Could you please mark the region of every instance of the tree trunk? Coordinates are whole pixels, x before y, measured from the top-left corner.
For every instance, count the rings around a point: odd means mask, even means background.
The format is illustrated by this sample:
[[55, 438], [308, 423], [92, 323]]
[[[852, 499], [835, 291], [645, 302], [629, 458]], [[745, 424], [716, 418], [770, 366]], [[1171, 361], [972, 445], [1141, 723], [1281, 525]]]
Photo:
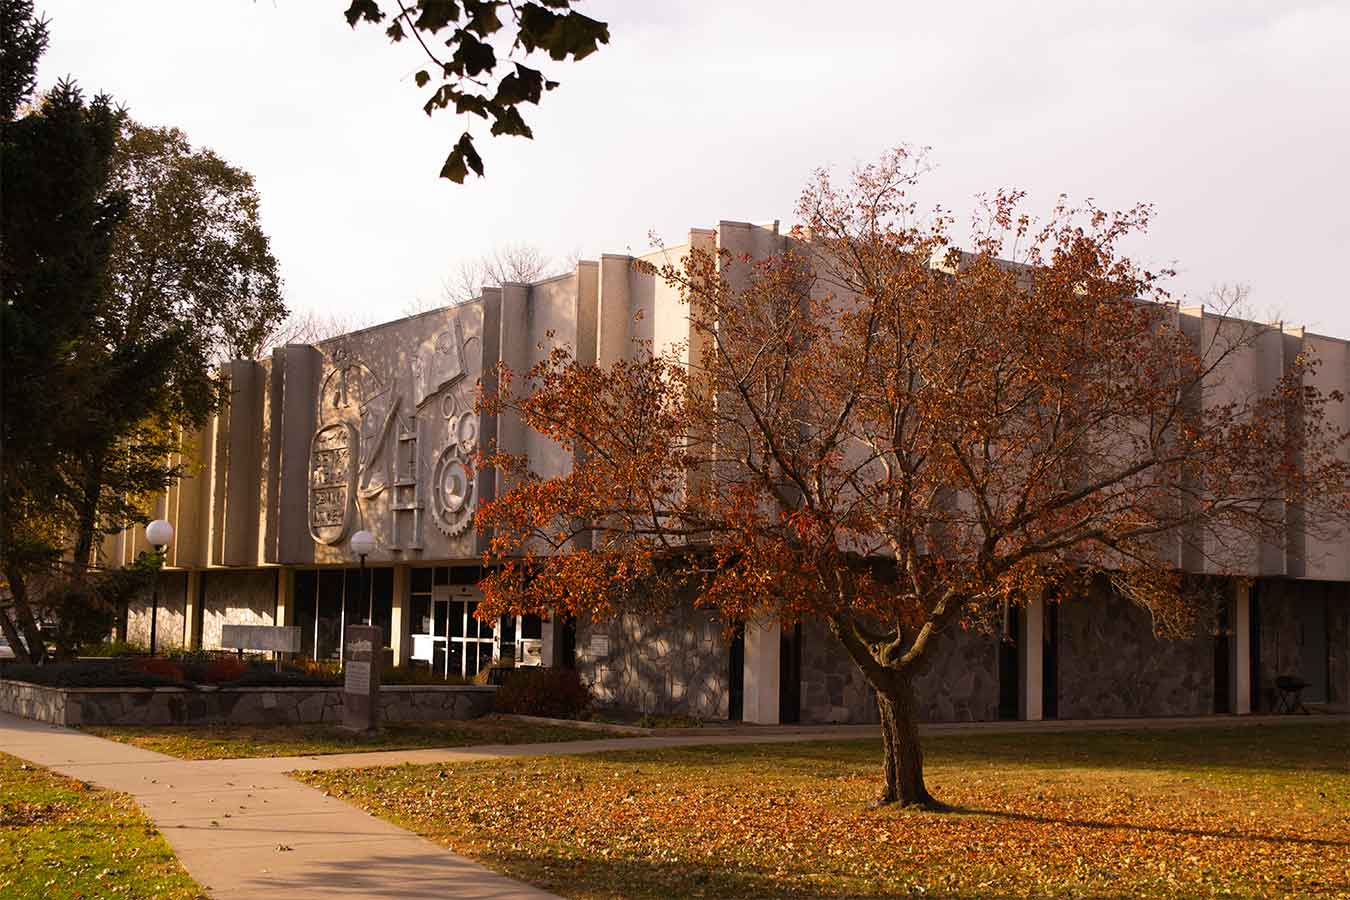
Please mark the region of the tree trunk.
[[102, 473], [106, 457], [105, 452], [98, 452], [88, 461], [88, 473], [84, 481], [84, 492], [77, 509], [76, 539], [72, 554], [71, 578], [77, 582], [82, 580], [89, 566], [93, 552], [98, 513], [98, 504], [102, 488]]
[[911, 677], [907, 672], [896, 672], [891, 684], [877, 687], [877, 700], [880, 713], [885, 754], [884, 770], [885, 780], [883, 791], [877, 802], [881, 804], [898, 803], [903, 806], [918, 806], [934, 810], [942, 806], [926, 789], [923, 772], [923, 756], [917, 728], [917, 710]]
[[[6, 579], [9, 584], [14, 621], [10, 622], [7, 614], [0, 612], [0, 618], [4, 619], [4, 629], [6, 637], [17, 657], [23, 655], [33, 664], [41, 663], [46, 655], [45, 639], [38, 626], [28, 601], [27, 584], [21, 572], [14, 565], [6, 565]], [[21, 635], [23, 639], [23, 645], [15, 644], [15, 638]]]

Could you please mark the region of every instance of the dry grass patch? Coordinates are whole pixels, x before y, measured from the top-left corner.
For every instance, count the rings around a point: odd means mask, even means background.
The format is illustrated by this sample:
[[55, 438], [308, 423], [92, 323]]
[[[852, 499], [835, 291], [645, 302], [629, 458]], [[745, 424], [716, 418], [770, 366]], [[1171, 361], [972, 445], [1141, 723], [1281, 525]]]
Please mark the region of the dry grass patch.
[[0, 897], [52, 900], [116, 897], [179, 900], [206, 896], [181, 867], [166, 842], [129, 796], [96, 788], [0, 753]]
[[292, 725], [85, 726], [82, 731], [184, 759], [207, 759], [300, 756], [410, 749], [459, 747], [471, 745], [541, 743], [623, 737], [579, 728], [529, 723], [490, 716], [474, 720], [447, 722], [388, 723], [374, 735], [355, 734], [332, 724]]
[[762, 896], [1129, 897], [1165, 898], [1343, 896], [1350, 892], [1350, 736], [1343, 724], [1029, 735], [963, 735], [928, 739], [930, 787], [955, 810], [940, 814], [865, 807], [877, 789], [880, 749], [875, 741], [710, 747], [375, 770], [304, 773], [302, 779], [525, 881], [574, 897]]

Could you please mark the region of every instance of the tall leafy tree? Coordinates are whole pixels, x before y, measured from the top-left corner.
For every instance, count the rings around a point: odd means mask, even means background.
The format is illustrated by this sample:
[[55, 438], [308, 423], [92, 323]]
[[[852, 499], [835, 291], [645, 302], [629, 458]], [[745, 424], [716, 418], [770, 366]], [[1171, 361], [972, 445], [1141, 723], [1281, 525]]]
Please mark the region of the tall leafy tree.
[[185, 134], [176, 128], [150, 128], [128, 121], [117, 144], [110, 183], [127, 198], [128, 212], [116, 233], [110, 261], [110, 309], [116, 316], [113, 336], [118, 343], [133, 343], [174, 323], [190, 323], [179, 358], [187, 368], [179, 372], [181, 379], [202, 378], [201, 358], [256, 358], [267, 336], [286, 315], [278, 266], [259, 218], [260, 199], [251, 174], [224, 161], [209, 148], [193, 148]]
[[[88, 101], [73, 83], [63, 82], [3, 128], [3, 250], [3, 458], [0, 462], [0, 562], [9, 596], [0, 617], [7, 639], [39, 660], [47, 651], [37, 623], [44, 610], [60, 618], [59, 651], [100, 625], [127, 594], [131, 580], [98, 570], [97, 550], [103, 536], [145, 520], [149, 499], [183, 473], [169, 462], [183, 432], [201, 426], [221, 401], [214, 363], [222, 356], [255, 354], [263, 338], [285, 315], [277, 268], [258, 220], [258, 198], [250, 177], [207, 151], [194, 151], [177, 130], [142, 128], [103, 95]], [[36, 60], [37, 54], [20, 51], [42, 27], [28, 7], [5, 10], [16, 22], [29, 15], [27, 27], [6, 23], [4, 58]], [[33, 90], [31, 74], [14, 82]]]
[[36, 62], [45, 51], [49, 40], [47, 20], [35, 18], [32, 0], [0, 0], [0, 121], [7, 123], [13, 121], [18, 108], [32, 96], [36, 86]]
[[[571, 9], [573, 0], [395, 0], [392, 4], [372, 0], [352, 0], [344, 15], [353, 28], [359, 23], [386, 24], [386, 35], [396, 43], [412, 37], [430, 64], [414, 75], [418, 88], [437, 83], [422, 109], [428, 114], [445, 109], [491, 121], [490, 135], [534, 136], [520, 111], [523, 104], [538, 104], [545, 92], [558, 88], [558, 82], [546, 78], [540, 69], [525, 65], [522, 60], [539, 50], [555, 61], [580, 61], [609, 41], [608, 26]], [[470, 130], [465, 129], [448, 155], [440, 171], [440, 176], [461, 184], [471, 170], [481, 178], [485, 170]]]
[[949, 214], [923, 214], [908, 195], [919, 175], [907, 153], [897, 152], [840, 187], [823, 174], [802, 195], [800, 229], [785, 252], [757, 262], [696, 250], [681, 264], [646, 270], [675, 286], [686, 301], [692, 334], [686, 357], [653, 355], [650, 347], [610, 366], [582, 365], [560, 348], [526, 372], [501, 371], [500, 388], [483, 399], [488, 412], [510, 411], [575, 454], [571, 472], [547, 478], [532, 474], [526, 457], [489, 453], [484, 462], [506, 472], [508, 489], [478, 512], [477, 525], [492, 532], [483, 616], [510, 610], [606, 618], [681, 599], [716, 611], [725, 622], [823, 620], [876, 692], [886, 749], [881, 801], [932, 806], [917, 729], [915, 676], [952, 628], [996, 628], [1002, 610], [1055, 588], [1090, 599], [1103, 584], [1150, 611], [1161, 632], [1184, 633], [1204, 610], [1202, 598], [1176, 564], [1183, 549], [1219, 572], [1242, 571], [1242, 548], [1283, 540], [1296, 528], [1343, 524], [1348, 504], [1347, 436], [1325, 416], [1343, 397], [1311, 387], [1312, 356], [1294, 360], [1272, 391], [1253, 394], [1230, 382], [1232, 362], [1262, 330], [1233, 318], [1202, 339], [1164, 297], [1164, 274], [1145, 271], [1119, 252], [1121, 242], [1148, 225], [1147, 207], [1117, 213], [1063, 207], [1039, 224], [1023, 211], [1019, 193], [994, 195], [966, 252], [953, 252]]
[[75, 85], [62, 82], [34, 110], [16, 121], [4, 122], [0, 156], [4, 187], [0, 202], [0, 227], [5, 235], [0, 257], [3, 277], [0, 328], [3, 338], [3, 454], [0, 461], [0, 559], [11, 598], [11, 609], [0, 617], [8, 641], [18, 647], [20, 631], [31, 653], [40, 657], [44, 649], [27, 588], [30, 575], [54, 564], [62, 557], [68, 514], [78, 491], [67, 464], [81, 449], [80, 437], [88, 421], [110, 406], [110, 398], [91, 391], [95, 369], [80, 349], [92, 342], [107, 286], [107, 269], [116, 228], [126, 213], [125, 197], [106, 191], [121, 115], [105, 96], [88, 103]]

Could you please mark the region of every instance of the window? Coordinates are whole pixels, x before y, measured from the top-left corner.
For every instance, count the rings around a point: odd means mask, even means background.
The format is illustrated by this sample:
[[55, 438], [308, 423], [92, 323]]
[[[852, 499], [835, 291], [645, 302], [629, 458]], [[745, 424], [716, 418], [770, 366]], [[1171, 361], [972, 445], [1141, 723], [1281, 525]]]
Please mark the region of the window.
[[386, 649], [391, 643], [393, 592], [393, 570], [389, 568], [367, 568], [363, 594], [361, 569], [345, 569], [304, 570], [296, 572], [292, 608], [292, 623], [301, 628], [301, 652], [303, 656], [320, 660], [339, 659], [342, 631], [348, 624], [373, 624], [381, 628]]

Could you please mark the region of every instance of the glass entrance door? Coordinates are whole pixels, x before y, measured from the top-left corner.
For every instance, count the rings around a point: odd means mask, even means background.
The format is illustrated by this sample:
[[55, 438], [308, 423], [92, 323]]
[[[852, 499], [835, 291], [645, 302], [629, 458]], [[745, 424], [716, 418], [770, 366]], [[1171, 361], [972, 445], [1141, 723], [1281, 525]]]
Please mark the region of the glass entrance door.
[[432, 598], [431, 660], [432, 670], [447, 675], [449, 671], [448, 646], [448, 632], [450, 616], [450, 599], [437, 591]]
[[430, 660], [433, 670], [445, 676], [472, 678], [480, 671], [491, 666], [497, 655], [495, 644], [495, 630], [492, 624], [479, 621], [475, 616], [481, 594], [473, 587], [458, 585], [438, 585], [433, 588], [431, 606]]

